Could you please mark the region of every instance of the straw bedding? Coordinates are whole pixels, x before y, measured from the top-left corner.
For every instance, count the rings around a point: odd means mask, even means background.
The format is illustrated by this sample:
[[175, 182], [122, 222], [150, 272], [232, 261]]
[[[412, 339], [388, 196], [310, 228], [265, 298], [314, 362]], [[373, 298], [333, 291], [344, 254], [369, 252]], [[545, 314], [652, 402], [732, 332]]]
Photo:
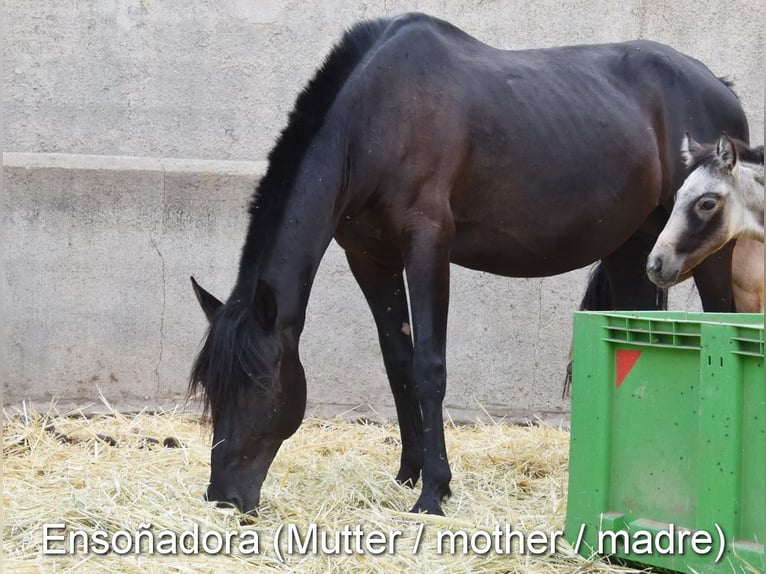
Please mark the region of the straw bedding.
[[[545, 426], [518, 427], [499, 423], [462, 426], [447, 424], [446, 437], [453, 475], [453, 497], [444, 506], [447, 517], [407, 515], [419, 492], [399, 486], [392, 481], [400, 451], [397, 426], [308, 418], [296, 435], [284, 444], [263, 486], [261, 515], [250, 522], [232, 511], [218, 509], [201, 499], [209, 474], [210, 431], [197, 416], [177, 412], [93, 416], [5, 412], [3, 431], [3, 528], [5, 569], [17, 572], [331, 572], [627, 572], [632, 570], [576, 556], [562, 538], [553, 555], [521, 555], [514, 544], [510, 552], [466, 553], [437, 553], [438, 531], [491, 532], [496, 526], [522, 532], [563, 530], [565, 515], [567, 476], [568, 432]], [[250, 546], [240, 553], [235, 539], [231, 553], [186, 555], [150, 553], [144, 537], [142, 552], [43, 556], [42, 531], [45, 523], [64, 523], [67, 529], [51, 531], [56, 536], [78, 530], [107, 532], [149, 530], [157, 539], [164, 530], [179, 535], [196, 527], [200, 534], [250, 531]], [[351, 552], [329, 555], [321, 550], [316, 554], [286, 553], [286, 538], [281, 538], [282, 563], [274, 549], [273, 537], [281, 525], [292, 525], [293, 531], [306, 534], [312, 524], [331, 535], [346, 528], [381, 531], [388, 541], [398, 529], [392, 553]], [[258, 535], [258, 554], [252, 554], [253, 531]], [[479, 537], [477, 550], [483, 551], [487, 538]], [[67, 544], [55, 541], [50, 548], [65, 549]], [[216, 550], [216, 538], [211, 538], [209, 548]], [[419, 536], [418, 552], [412, 553]]]

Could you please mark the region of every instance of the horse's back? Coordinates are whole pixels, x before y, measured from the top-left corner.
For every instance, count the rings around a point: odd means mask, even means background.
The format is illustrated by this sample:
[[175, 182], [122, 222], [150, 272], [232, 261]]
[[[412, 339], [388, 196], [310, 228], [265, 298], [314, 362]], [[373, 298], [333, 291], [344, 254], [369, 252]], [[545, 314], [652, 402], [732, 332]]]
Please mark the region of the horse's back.
[[[662, 156], [662, 168], [673, 172], [665, 179], [680, 184], [679, 144], [685, 131], [717, 132], [724, 126], [738, 138], [747, 140], [747, 124], [735, 94], [699, 62], [663, 44], [643, 41], [511, 51], [492, 48], [445, 21], [420, 14], [410, 14], [394, 19], [353, 82], [356, 138], [390, 145], [383, 132], [387, 132], [402, 152], [392, 159], [417, 158], [418, 162], [439, 160], [422, 150], [422, 142], [441, 142], [432, 155], [449, 150], [451, 163], [456, 163], [449, 145], [466, 147], [485, 164], [510, 168], [527, 182], [532, 172], [569, 178], [565, 164], [561, 170], [541, 170], [564, 157], [573, 158], [568, 163], [598, 161], [602, 170], [610, 170], [614, 154], [629, 155], [644, 165], [650, 155]], [[481, 176], [480, 165], [472, 165], [475, 175]], [[556, 186], [557, 181], [545, 181], [544, 186]], [[674, 190], [664, 189], [666, 197]]]
[[684, 130], [741, 129], [736, 122], [720, 122], [708, 104], [721, 99], [720, 108], [740, 109], [732, 92], [698, 62], [666, 46], [646, 41], [514, 51], [492, 48], [446, 22], [421, 15], [409, 15], [392, 22], [339, 99], [347, 114], [352, 170], [358, 198], [354, 211], [364, 211], [364, 205], [375, 206], [373, 228], [390, 212], [388, 226], [407, 228], [415, 213], [436, 221], [447, 211], [457, 233], [452, 252], [457, 263], [508, 275], [545, 275], [583, 266], [619, 247], [660, 203], [668, 203], [683, 174], [679, 146]]

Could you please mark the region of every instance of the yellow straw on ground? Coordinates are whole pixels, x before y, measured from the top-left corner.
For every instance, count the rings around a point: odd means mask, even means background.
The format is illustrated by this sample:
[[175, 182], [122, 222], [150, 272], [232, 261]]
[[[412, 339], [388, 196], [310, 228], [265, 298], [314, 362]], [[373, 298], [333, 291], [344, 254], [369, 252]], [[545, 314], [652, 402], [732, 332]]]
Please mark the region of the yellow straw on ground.
[[[130, 415], [115, 413], [95, 417], [47, 415], [6, 413], [3, 428], [3, 515], [4, 567], [11, 572], [272, 572], [535, 572], [556, 573], [633, 571], [599, 560], [590, 561], [575, 555], [562, 539], [553, 554], [537, 556], [519, 554], [517, 546], [483, 551], [494, 529], [550, 533], [563, 530], [566, 507], [568, 432], [545, 426], [520, 427], [497, 423], [462, 426], [447, 425], [446, 438], [453, 476], [453, 496], [444, 506], [446, 517], [407, 514], [420, 492], [399, 486], [392, 480], [399, 459], [398, 430], [394, 425], [361, 424], [342, 420], [307, 419], [296, 435], [283, 445], [263, 487], [260, 517], [248, 521], [236, 513], [217, 509], [202, 498], [209, 475], [210, 430], [195, 416], [178, 412]], [[198, 555], [150, 552], [148, 538], [139, 539], [141, 552], [121, 555], [114, 551], [101, 555], [79, 551], [74, 555], [43, 555], [43, 525], [62, 524], [64, 528], [47, 530], [54, 536], [66, 536], [75, 531], [115, 533], [145, 531], [157, 541], [163, 531], [168, 540], [186, 533], [191, 541], [195, 527], [198, 534]], [[332, 536], [358, 527], [367, 536], [377, 530], [395, 552], [372, 553], [369, 548], [340, 554], [288, 552], [288, 535], [291, 531], [301, 545], [312, 531]], [[208, 550], [215, 551], [218, 537], [224, 538], [234, 534], [232, 553], [205, 554], [199, 540], [208, 535]], [[453, 552], [445, 533], [463, 532], [479, 546], [466, 553], [459, 537]], [[161, 445], [166, 438], [177, 439], [181, 448], [166, 448]], [[52, 541], [48, 549], [68, 550], [66, 543]], [[242, 555], [237, 544], [247, 539], [251, 542]], [[274, 537], [281, 526], [282, 537], [275, 551]]]

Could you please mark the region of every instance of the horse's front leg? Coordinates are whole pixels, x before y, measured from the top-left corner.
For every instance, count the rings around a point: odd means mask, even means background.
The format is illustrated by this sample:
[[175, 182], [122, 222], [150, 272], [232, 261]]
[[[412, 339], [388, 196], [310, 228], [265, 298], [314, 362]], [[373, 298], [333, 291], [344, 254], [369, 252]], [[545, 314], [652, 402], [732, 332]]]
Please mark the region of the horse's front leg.
[[395, 402], [402, 443], [401, 464], [395, 479], [400, 483], [412, 487], [418, 482], [423, 464], [423, 428], [420, 409], [415, 393], [412, 371], [413, 348], [409, 322], [409, 314], [404, 284], [402, 264], [382, 265], [365, 254], [346, 251], [346, 256], [351, 270], [365, 297], [372, 312], [377, 328], [380, 346], [386, 371]]
[[446, 339], [449, 293], [449, 246], [453, 228], [451, 222], [439, 223], [428, 221], [413, 231], [408, 247], [405, 260], [414, 332], [414, 349], [413, 372], [416, 393], [423, 417], [424, 442], [423, 491], [411, 511], [443, 514], [440, 503], [451, 494], [449, 486], [451, 474], [447, 457], [444, 435], [442, 405], [446, 389]]

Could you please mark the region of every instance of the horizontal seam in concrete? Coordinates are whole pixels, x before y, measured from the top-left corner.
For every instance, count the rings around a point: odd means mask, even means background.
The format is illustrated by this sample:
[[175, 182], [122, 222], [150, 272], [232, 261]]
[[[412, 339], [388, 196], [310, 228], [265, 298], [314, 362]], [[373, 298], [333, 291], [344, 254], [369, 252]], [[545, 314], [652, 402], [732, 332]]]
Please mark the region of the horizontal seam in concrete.
[[3, 168], [43, 169], [55, 169], [158, 172], [166, 174], [179, 173], [209, 173], [261, 177], [266, 172], [268, 161], [244, 161], [162, 158], [127, 156], [118, 156], [48, 153], [28, 153], [6, 152], [3, 156]]

